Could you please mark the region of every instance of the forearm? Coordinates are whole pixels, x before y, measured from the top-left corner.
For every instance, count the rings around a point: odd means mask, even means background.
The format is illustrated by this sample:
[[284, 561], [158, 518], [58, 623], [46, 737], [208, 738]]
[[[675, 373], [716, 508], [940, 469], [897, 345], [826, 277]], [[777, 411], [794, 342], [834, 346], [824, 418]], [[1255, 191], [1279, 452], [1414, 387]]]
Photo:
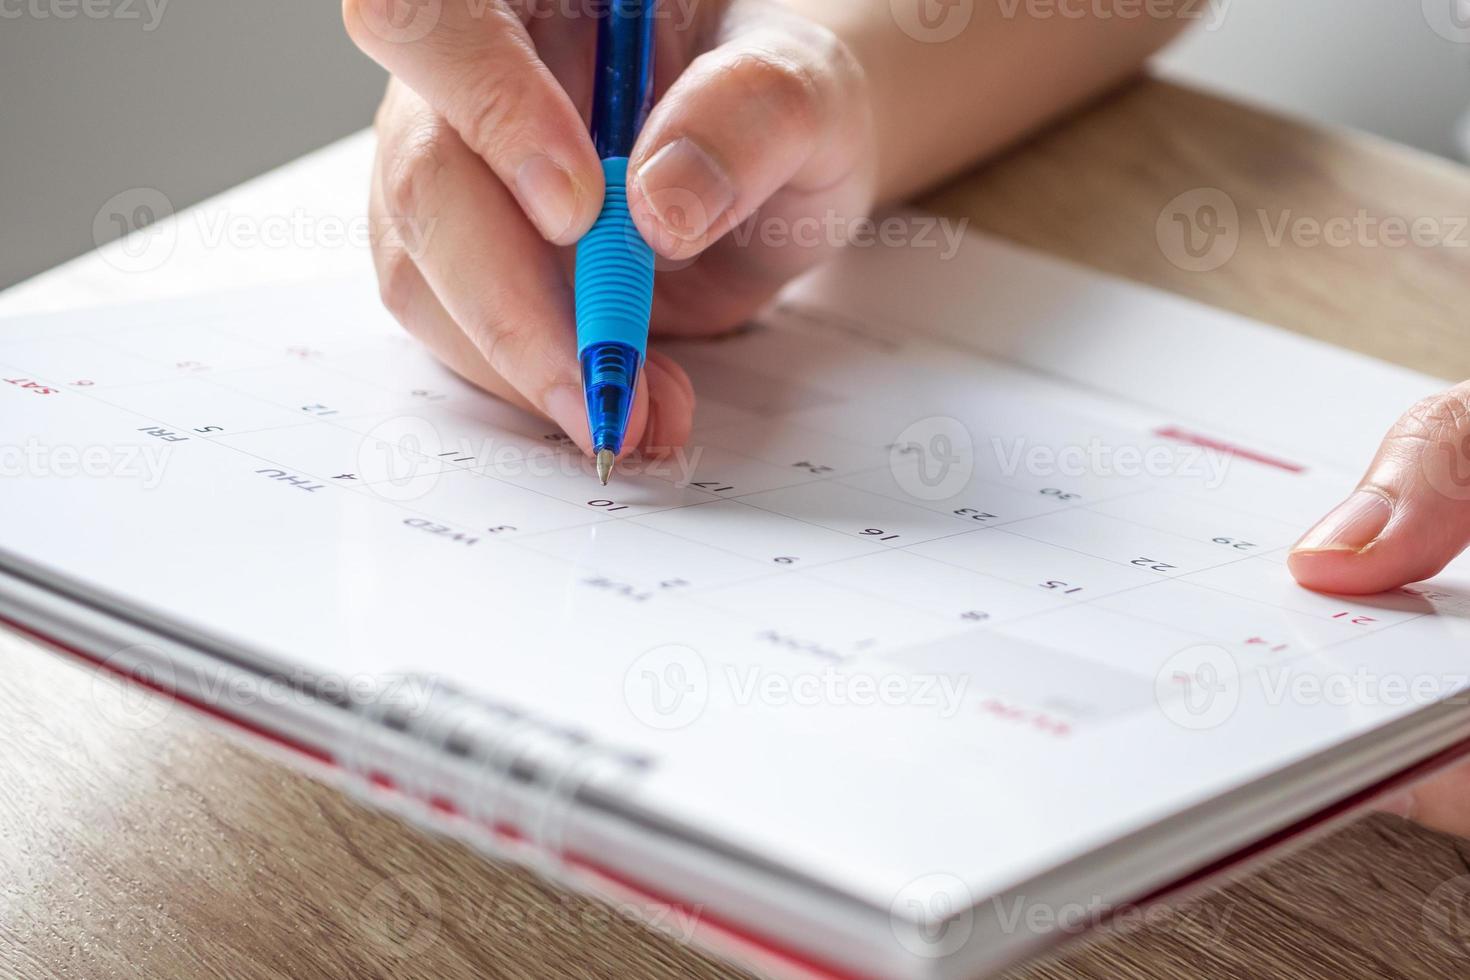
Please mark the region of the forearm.
[[1088, 0], [949, 0], [783, 0], [829, 28], [850, 45], [869, 75], [878, 148], [878, 200], [898, 201], [963, 170], [1134, 73], [1151, 54], [1207, 12], [1204, 0], [1169, 0], [1132, 4], [1118, 0], [1105, 9]]

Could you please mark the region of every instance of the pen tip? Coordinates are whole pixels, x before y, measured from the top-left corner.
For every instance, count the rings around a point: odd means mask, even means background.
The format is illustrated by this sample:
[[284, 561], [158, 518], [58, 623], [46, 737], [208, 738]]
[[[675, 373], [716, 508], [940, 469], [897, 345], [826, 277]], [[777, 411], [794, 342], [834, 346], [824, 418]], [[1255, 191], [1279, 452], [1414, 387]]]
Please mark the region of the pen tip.
[[609, 482], [615, 458], [613, 451], [604, 449], [597, 453], [596, 463], [597, 473], [602, 485], [607, 486]]

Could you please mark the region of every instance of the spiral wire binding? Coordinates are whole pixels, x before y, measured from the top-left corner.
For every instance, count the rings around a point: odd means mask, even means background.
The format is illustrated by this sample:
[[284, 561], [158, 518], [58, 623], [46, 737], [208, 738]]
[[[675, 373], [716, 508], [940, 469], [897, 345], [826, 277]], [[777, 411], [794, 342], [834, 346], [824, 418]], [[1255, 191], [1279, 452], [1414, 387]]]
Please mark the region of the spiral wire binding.
[[[649, 765], [647, 758], [597, 742], [584, 733], [529, 714], [512, 706], [471, 695], [435, 676], [410, 673], [385, 677], [373, 694], [353, 701], [352, 735], [337, 757], [355, 793], [410, 820], [454, 832], [492, 856], [529, 866], [548, 879], [566, 882], [567, 830], [584, 793], [592, 788], [603, 794], [625, 794]], [[469, 836], [435, 807], [436, 802], [448, 803], [456, 814], [473, 824], [477, 832]], [[407, 705], [393, 694], [399, 688], [417, 693]], [[380, 789], [384, 776], [399, 793], [386, 798]], [[456, 784], [468, 786], [468, 799], [454, 790]]]

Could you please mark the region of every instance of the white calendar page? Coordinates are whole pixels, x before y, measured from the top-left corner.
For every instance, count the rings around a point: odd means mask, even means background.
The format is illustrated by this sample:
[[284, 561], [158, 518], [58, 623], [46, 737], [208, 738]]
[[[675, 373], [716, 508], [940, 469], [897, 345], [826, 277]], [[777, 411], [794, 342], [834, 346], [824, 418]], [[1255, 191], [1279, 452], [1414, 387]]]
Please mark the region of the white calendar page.
[[1462, 564], [1430, 585], [1365, 600], [1315, 595], [1292, 585], [1283, 558], [1297, 535], [1345, 494], [1392, 416], [1436, 382], [978, 237], [951, 260], [920, 251], [861, 250], [793, 290], [755, 326], [728, 340], [668, 347], [690, 370], [700, 399], [692, 445], [669, 460], [630, 462], [605, 490], [550, 426], [475, 392], [441, 368], [379, 310], [373, 285], [355, 279], [0, 324], [0, 547], [10, 556], [270, 657], [349, 680], [400, 671], [437, 675], [650, 757], [635, 802], [887, 909], [911, 882], [941, 874], [960, 900], [978, 901], [1156, 821], [1401, 718], [1461, 689], [1470, 595]]

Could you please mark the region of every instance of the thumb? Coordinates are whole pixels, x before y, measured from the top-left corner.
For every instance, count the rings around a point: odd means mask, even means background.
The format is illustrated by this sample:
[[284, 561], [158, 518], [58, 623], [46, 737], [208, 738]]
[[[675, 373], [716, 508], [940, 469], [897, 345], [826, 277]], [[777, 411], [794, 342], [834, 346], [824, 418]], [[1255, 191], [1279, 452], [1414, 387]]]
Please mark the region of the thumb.
[[821, 189], [852, 169], [852, 149], [866, 126], [864, 73], [849, 48], [828, 31], [807, 23], [780, 24], [742, 32], [694, 60], [656, 105], [629, 164], [634, 175], [628, 203], [643, 236], [667, 259], [682, 260], [696, 256], [746, 219], [782, 188]]
[[1289, 567], [1300, 584], [1319, 591], [1347, 594], [1372, 594], [1434, 577], [1470, 543], [1470, 385], [1469, 381], [1445, 393], [1423, 400], [1402, 417], [1390, 431], [1359, 488], [1301, 539], [1289, 556]]

